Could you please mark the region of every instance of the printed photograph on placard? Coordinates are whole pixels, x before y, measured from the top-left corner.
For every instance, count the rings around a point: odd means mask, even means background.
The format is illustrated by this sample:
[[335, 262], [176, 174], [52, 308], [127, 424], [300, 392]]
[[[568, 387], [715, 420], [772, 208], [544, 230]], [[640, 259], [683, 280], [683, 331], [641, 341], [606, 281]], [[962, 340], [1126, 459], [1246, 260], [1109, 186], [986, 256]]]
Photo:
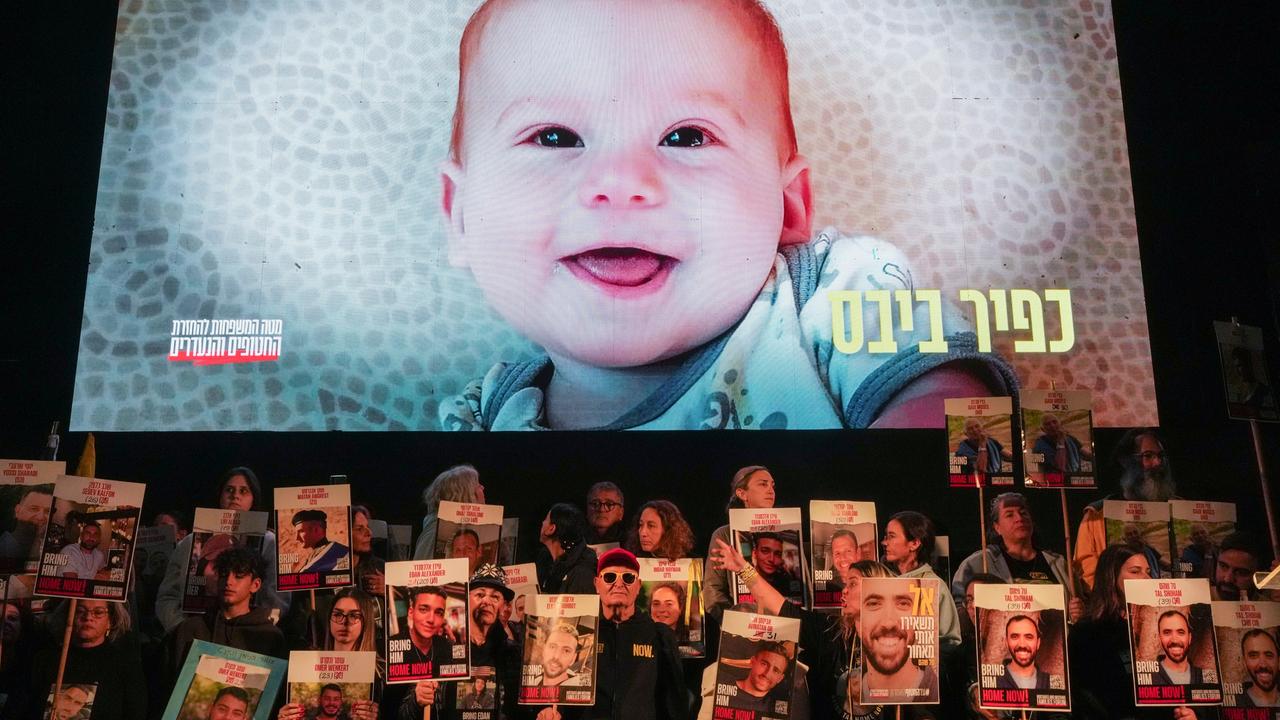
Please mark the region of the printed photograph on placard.
[[438, 679], [460, 679], [468, 676], [469, 643], [468, 582], [470, 575], [467, 558], [392, 562], [385, 565], [386, 596], [384, 625], [387, 640], [386, 659], [388, 684]]
[[1236, 521], [1236, 505], [1232, 503], [1182, 500], [1170, 500], [1171, 522], [1174, 542], [1173, 553], [1176, 558], [1175, 575], [1179, 577], [1194, 577], [1213, 578], [1219, 546], [1224, 539], [1235, 531]]
[[1259, 327], [1215, 321], [1214, 326], [1224, 381], [1229, 416], [1236, 419], [1257, 420], [1275, 422], [1280, 420], [1280, 411], [1274, 386], [1269, 382], [1262, 331]]
[[809, 563], [811, 574], [810, 594], [813, 609], [840, 608], [841, 595], [847, 580], [846, 575], [851, 564], [863, 560], [877, 560], [878, 549], [875, 507], [874, 502], [811, 500], [810, 505], [810, 539], [811, 557]]
[[538, 582], [536, 564], [532, 563], [519, 564], [502, 566], [507, 578], [507, 586], [513, 591], [514, 595], [512, 602], [506, 604], [504, 612], [508, 613], [507, 618], [510, 622], [524, 623], [526, 614], [531, 607], [532, 597], [538, 594], [539, 587]]
[[740, 720], [782, 720], [790, 717], [801, 621], [796, 619], [726, 610], [723, 615], [716, 672], [713, 717]]
[[519, 518], [503, 518], [501, 536], [499, 544], [498, 565], [516, 565], [516, 557], [519, 528]]
[[701, 596], [703, 560], [699, 558], [683, 558], [672, 561], [656, 558], [638, 558], [641, 588], [636, 600], [637, 612], [646, 613], [656, 622], [668, 626], [676, 636], [681, 657], [702, 657], [705, 653], [705, 647]]
[[1024, 452], [1025, 483], [1028, 487], [1051, 488], [1096, 488], [1091, 392], [1083, 390], [1027, 390], [1020, 394], [1022, 439]]
[[351, 546], [351, 517], [350, 486], [346, 484], [277, 488], [274, 494], [278, 548], [278, 591], [292, 591], [349, 586], [353, 581]]
[[51, 688], [46, 700], [42, 720], [88, 720], [92, 717], [94, 701], [98, 691], [98, 683], [75, 683], [65, 682], [57, 689]]
[[941, 581], [931, 578], [895, 578], [861, 578], [861, 610], [859, 632], [863, 657], [862, 698], [865, 705], [934, 704], [939, 703], [939, 668], [938, 603], [946, 601], [939, 591]]
[[64, 475], [55, 482], [54, 507], [65, 504], [64, 529], [60, 536], [47, 532], [36, 580], [36, 595], [117, 601], [124, 601], [133, 568], [133, 555], [145, 489], [144, 484]]
[[973, 586], [977, 618], [979, 707], [991, 710], [1038, 710], [1066, 712], [1070, 710], [1066, 632], [1066, 601], [1064, 588], [1060, 585], [977, 584]]
[[1209, 584], [1204, 578], [1180, 579], [1124, 580], [1124, 594], [1127, 604], [1133, 666], [1135, 702], [1138, 706], [1216, 705], [1222, 701], [1222, 695]]
[[1104, 500], [1103, 513], [1107, 544], [1135, 543], [1143, 546], [1153, 575], [1169, 576], [1172, 571], [1172, 555], [1170, 533], [1170, 505], [1166, 502], [1148, 502], [1121, 500]]
[[227, 550], [236, 547], [245, 547], [260, 552], [268, 524], [268, 513], [260, 511], [240, 511], [211, 508], [196, 508], [182, 604], [183, 612], [201, 613], [217, 605], [219, 601], [217, 594], [217, 576], [214, 564], [218, 556]]
[[1280, 688], [1277, 684], [1280, 668], [1280, 602], [1236, 602], [1214, 601], [1212, 605], [1213, 621], [1221, 674], [1223, 695], [1222, 720], [1280, 720]]
[[464, 558], [469, 561], [468, 572], [473, 573], [484, 563], [498, 564], [499, 543], [503, 522], [503, 506], [440, 501], [434, 553], [434, 558]]
[[979, 484], [1000, 486], [1013, 485], [1015, 447], [1013, 429], [1013, 406], [1011, 397], [946, 398], [944, 405], [949, 453], [949, 474], [951, 487], [975, 487]]
[[303, 705], [304, 717], [319, 720], [350, 718], [355, 705], [375, 703], [374, 686], [377, 664], [377, 653], [372, 651], [341, 652], [335, 651], [292, 651], [288, 663], [288, 703]]
[[288, 664], [285, 660], [215, 644], [197, 639], [191, 647], [162, 716], [162, 720], [266, 720], [271, 716], [272, 705], [286, 674]]
[[599, 619], [599, 596], [589, 595], [530, 595], [525, 616], [525, 632], [518, 702], [523, 705], [564, 705], [589, 706], [595, 703], [596, 641]]
[[35, 573], [40, 562], [40, 554], [52, 511], [54, 486], [59, 476], [65, 474], [65, 463], [60, 461], [14, 460], [0, 460], [0, 563], [0, 574]]
[[[806, 606], [806, 563], [803, 551], [801, 508], [777, 508], [763, 509], [733, 508], [728, 511], [731, 541], [762, 577], [788, 600]], [[755, 602], [754, 598], [735, 574], [734, 579], [735, 602]]]

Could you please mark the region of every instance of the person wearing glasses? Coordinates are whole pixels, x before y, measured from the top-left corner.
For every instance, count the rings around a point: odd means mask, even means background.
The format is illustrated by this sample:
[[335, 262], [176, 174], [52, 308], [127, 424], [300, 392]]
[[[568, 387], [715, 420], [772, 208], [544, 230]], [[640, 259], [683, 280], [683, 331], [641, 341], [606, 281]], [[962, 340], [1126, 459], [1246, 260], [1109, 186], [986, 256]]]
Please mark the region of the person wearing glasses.
[[586, 514], [588, 526], [587, 537], [587, 544], [620, 543], [624, 540], [624, 496], [622, 491], [614, 482], [602, 481], [592, 485], [587, 494]]
[[[375, 620], [377, 611], [372, 596], [355, 586], [341, 589], [335, 594], [328, 619], [324, 650], [343, 652], [354, 651], [379, 652], [373, 697], [380, 697], [384, 678], [382, 674], [385, 664], [381, 660], [383, 644], [378, 641]], [[378, 716], [378, 704], [372, 700], [354, 700], [349, 710], [350, 720], [376, 720]], [[281, 707], [277, 714], [277, 720], [301, 720], [307, 713], [306, 706], [298, 702], [292, 702]]]
[[[68, 700], [84, 700], [83, 706], [92, 706], [92, 717], [126, 720], [143, 720], [147, 714], [147, 680], [143, 671], [138, 635], [132, 631], [127, 604], [93, 600], [79, 600], [74, 613], [62, 686], [64, 693], [71, 686], [91, 690], [73, 698], [62, 699], [64, 712]], [[5, 707], [5, 716], [17, 718], [43, 718], [56, 681], [64, 631], [67, 607], [46, 608], [53, 623], [49, 633], [52, 639], [37, 651], [31, 663], [31, 693], [23, 700], [28, 707]]]
[[597, 640], [596, 703], [590, 708], [583, 708], [577, 716], [572, 710], [549, 707], [538, 712], [537, 720], [559, 720], [565, 716], [622, 720], [682, 720], [688, 717], [688, 699], [676, 638], [668, 626], [655, 622], [648, 614], [636, 612], [636, 601], [640, 589], [638, 560], [631, 552], [620, 548], [605, 553], [599, 558], [594, 584], [601, 603], [601, 617]]

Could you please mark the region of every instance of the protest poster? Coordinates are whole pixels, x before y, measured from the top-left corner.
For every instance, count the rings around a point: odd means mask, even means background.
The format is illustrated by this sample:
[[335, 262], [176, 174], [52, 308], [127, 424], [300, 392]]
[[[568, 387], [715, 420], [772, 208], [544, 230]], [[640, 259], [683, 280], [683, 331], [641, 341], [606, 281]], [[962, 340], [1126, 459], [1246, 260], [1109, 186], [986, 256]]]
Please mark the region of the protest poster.
[[863, 654], [862, 701], [864, 705], [934, 704], [940, 702], [939, 667], [938, 603], [947, 601], [940, 591], [940, 581], [933, 578], [895, 578], [864, 578], [860, 581], [861, 607], [859, 634]]
[[63, 475], [55, 483], [53, 506], [65, 505], [63, 533], [46, 532], [34, 592], [39, 595], [124, 602], [133, 568], [133, 554], [146, 485], [137, 483]]
[[1127, 604], [1132, 656], [1135, 703], [1140, 706], [1218, 705], [1222, 698], [1209, 584], [1205, 579], [1168, 579], [1124, 580], [1124, 593]]
[[1014, 482], [1014, 463], [1015, 449], [1013, 427], [1013, 403], [1011, 397], [974, 397], [944, 399], [948, 446], [950, 487], [957, 488], [984, 486], [1012, 486]]
[[1236, 504], [1230, 503], [1183, 500], [1170, 500], [1173, 541], [1173, 554], [1177, 559], [1175, 573], [1176, 577], [1195, 577], [1212, 578], [1220, 544], [1229, 535], [1235, 531], [1236, 519]]
[[519, 525], [519, 518], [503, 518], [498, 557], [500, 565], [516, 565], [516, 559]]
[[403, 683], [424, 680], [454, 680], [468, 677], [469, 649], [468, 560], [464, 558], [449, 559], [391, 562], [385, 565], [386, 598], [384, 626], [386, 633], [387, 683]]
[[214, 565], [217, 557], [227, 550], [236, 547], [246, 547], [260, 554], [269, 521], [268, 513], [259, 511], [241, 511], [210, 508], [195, 508], [190, 553], [187, 559], [182, 608], [185, 613], [202, 613], [218, 604], [217, 574]]
[[877, 560], [878, 548], [875, 504], [870, 502], [812, 500], [810, 506], [811, 572], [810, 596], [813, 600], [813, 610], [841, 608], [841, 594], [846, 581], [845, 576], [851, 564], [862, 560]]
[[791, 716], [791, 706], [801, 621], [797, 619], [726, 610], [723, 614], [712, 716], [716, 718], [738, 720], [783, 720]]
[[1274, 387], [1269, 384], [1267, 365], [1261, 328], [1253, 326], [1215, 320], [1214, 327], [1222, 370], [1229, 417], [1242, 420], [1280, 421], [1280, 411]]
[[1280, 689], [1277, 684], [1280, 650], [1280, 602], [1213, 601], [1212, 608], [1215, 637], [1219, 655], [1223, 695], [1222, 720], [1280, 720]]
[[276, 518], [278, 563], [277, 586], [280, 592], [347, 586], [353, 583], [350, 530], [351, 526], [350, 486], [346, 484], [277, 488], [274, 493]]
[[530, 597], [525, 616], [525, 634], [518, 701], [521, 705], [551, 705], [592, 706], [595, 701], [596, 677], [596, 636], [598, 629], [600, 601], [597, 595], [535, 595]]
[[3, 459], [0, 463], [0, 529], [0, 574], [35, 573], [40, 562], [40, 554], [52, 511], [54, 486], [59, 476], [65, 475], [65, 462], [29, 460]]
[[484, 563], [498, 564], [498, 549], [503, 521], [503, 506], [490, 505], [441, 501], [439, 505], [434, 558], [466, 558], [468, 562], [468, 574], [473, 573]]
[[192, 644], [162, 716], [162, 720], [207, 720], [211, 718], [240, 718], [256, 720], [269, 720], [276, 696], [285, 679], [288, 664], [285, 660], [215, 644], [196, 639]]
[[[763, 509], [733, 508], [728, 511], [731, 541], [756, 570], [760, 576], [789, 601], [802, 606], [806, 604], [806, 576], [802, 532], [801, 508], [771, 508]], [[735, 602], [755, 602], [754, 598], [735, 574], [734, 579]]]
[[705, 643], [703, 635], [703, 609], [701, 598], [703, 559], [699, 558], [683, 558], [672, 561], [658, 558], [638, 558], [641, 588], [637, 598], [637, 611], [648, 614], [653, 620], [670, 628], [676, 636], [681, 657], [702, 657], [705, 653]]
[[1103, 514], [1107, 544], [1112, 545], [1124, 543], [1139, 544], [1146, 546], [1152, 577], [1168, 576], [1172, 572], [1170, 526], [1170, 505], [1166, 502], [1149, 502], [1122, 500], [1103, 500]]
[[1025, 478], [1025, 486], [1036, 488], [1096, 488], [1091, 392], [1082, 390], [1027, 390], [1022, 391], [1020, 396]]
[[513, 622], [523, 623], [530, 600], [534, 596], [538, 594], [539, 587], [535, 563], [523, 563], [503, 566], [503, 570], [506, 575], [508, 587], [513, 591], [514, 595], [512, 602], [508, 604], [509, 620]]
[[306, 718], [350, 718], [353, 705], [374, 702], [374, 686], [377, 664], [377, 653], [372, 651], [294, 651], [290, 653], [288, 667], [288, 703], [302, 704]]
[[1069, 675], [1067, 654], [1065, 589], [1060, 585], [1030, 584], [974, 584], [973, 589], [977, 618], [979, 707], [990, 710], [1070, 711]]

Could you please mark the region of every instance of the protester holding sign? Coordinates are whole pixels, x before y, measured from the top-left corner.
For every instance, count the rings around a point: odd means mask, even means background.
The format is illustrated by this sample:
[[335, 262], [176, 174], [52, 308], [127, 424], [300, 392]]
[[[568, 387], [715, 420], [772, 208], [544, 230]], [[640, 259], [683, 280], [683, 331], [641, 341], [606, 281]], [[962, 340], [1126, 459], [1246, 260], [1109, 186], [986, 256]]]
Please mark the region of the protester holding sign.
[[[941, 580], [927, 561], [933, 553], [936, 537], [936, 531], [932, 520], [922, 514], [912, 511], [903, 511], [892, 516], [886, 524], [882, 543], [885, 564], [896, 569], [902, 577], [915, 578], [933, 578]], [[944, 652], [959, 645], [961, 638], [959, 619], [956, 606], [947, 588], [946, 581], [941, 581], [939, 589], [938, 611], [939, 637]]]
[[[140, 655], [139, 639], [132, 630], [129, 614], [124, 604], [99, 600], [80, 600], [72, 617], [71, 640], [60, 692], [55, 692], [61, 648], [59, 643], [50, 643], [38, 651], [32, 661], [31, 690], [26, 709], [14, 708], [12, 715], [6, 707], [6, 716], [34, 720], [47, 715], [71, 685], [82, 689], [82, 705], [92, 705], [92, 718], [122, 720], [143, 720], [147, 714], [147, 684]], [[67, 607], [61, 603], [49, 613], [55, 619], [50, 629], [53, 637], [62, 639]]]
[[[774, 507], [775, 497], [775, 481], [769, 470], [763, 466], [751, 465], [739, 469], [731, 480], [728, 510], [743, 508], [753, 509]], [[734, 590], [733, 579], [724, 570], [712, 570], [708, 572], [703, 584], [703, 602], [705, 613], [718, 623], [724, 610], [734, 604]], [[707, 556], [717, 548], [717, 541], [731, 542], [730, 529], [727, 524], [718, 528], [713, 532]]]

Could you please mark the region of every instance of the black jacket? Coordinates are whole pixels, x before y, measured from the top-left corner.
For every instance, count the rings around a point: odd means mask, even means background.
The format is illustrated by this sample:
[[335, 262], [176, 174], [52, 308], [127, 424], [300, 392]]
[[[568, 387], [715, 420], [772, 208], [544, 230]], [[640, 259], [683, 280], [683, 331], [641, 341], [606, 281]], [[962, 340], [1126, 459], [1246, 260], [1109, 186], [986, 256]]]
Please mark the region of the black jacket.
[[538, 570], [540, 581], [540, 593], [545, 594], [596, 594], [594, 583], [597, 559], [595, 552], [581, 542], [568, 550], [558, 559], [551, 562], [549, 552], [540, 553]]
[[[684, 680], [677, 639], [667, 626], [656, 623], [646, 614], [637, 612], [620, 624], [601, 618], [597, 637], [596, 702], [591, 708], [584, 708], [574, 716], [596, 720], [685, 720], [689, 714], [689, 698]], [[562, 705], [561, 713], [568, 717]]]
[[[92, 700], [92, 720], [143, 720], [147, 714], [147, 679], [143, 671], [138, 638], [135, 633], [126, 633], [117, 639], [92, 648], [80, 648], [73, 646], [69, 649], [63, 684], [86, 683], [97, 684]], [[33, 660], [31, 690], [27, 706], [20, 716], [33, 720], [43, 717], [51, 690], [56, 680], [60, 651], [60, 644], [50, 643], [39, 650]]]

